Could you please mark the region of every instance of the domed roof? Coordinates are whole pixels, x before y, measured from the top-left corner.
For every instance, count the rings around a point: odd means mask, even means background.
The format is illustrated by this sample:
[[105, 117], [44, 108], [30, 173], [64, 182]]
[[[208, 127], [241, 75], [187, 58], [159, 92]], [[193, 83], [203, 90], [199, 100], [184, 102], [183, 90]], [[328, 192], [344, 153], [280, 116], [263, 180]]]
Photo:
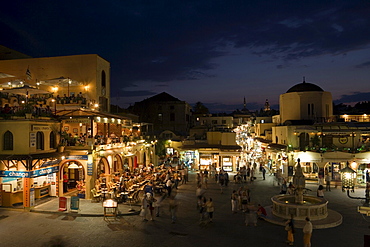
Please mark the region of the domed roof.
[[303, 82], [295, 85], [288, 90], [287, 93], [294, 92], [300, 92], [317, 91], [325, 91], [322, 88], [316, 85], [311, 83], [306, 83], [304, 80]]

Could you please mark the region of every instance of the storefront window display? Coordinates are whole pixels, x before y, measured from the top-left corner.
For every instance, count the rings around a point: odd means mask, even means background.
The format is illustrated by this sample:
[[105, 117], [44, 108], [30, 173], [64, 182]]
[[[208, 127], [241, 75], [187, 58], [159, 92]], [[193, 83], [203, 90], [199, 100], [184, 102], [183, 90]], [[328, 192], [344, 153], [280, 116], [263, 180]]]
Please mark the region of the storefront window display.
[[357, 173], [357, 183], [360, 184], [364, 185], [368, 182], [370, 182], [370, 163], [363, 163], [358, 166]]
[[231, 157], [223, 157], [222, 160], [222, 167], [224, 171], [228, 171], [229, 172], [233, 170], [233, 166]]
[[310, 179], [314, 179], [318, 178], [319, 168], [317, 164], [313, 162], [301, 162], [302, 171], [306, 178]]
[[201, 154], [200, 157], [200, 162], [199, 169], [203, 171], [204, 170], [209, 170], [212, 163], [212, 155], [210, 154]]
[[328, 172], [331, 176], [332, 181], [340, 181], [340, 170], [346, 166], [346, 163], [344, 162], [328, 162], [325, 166], [325, 173]]

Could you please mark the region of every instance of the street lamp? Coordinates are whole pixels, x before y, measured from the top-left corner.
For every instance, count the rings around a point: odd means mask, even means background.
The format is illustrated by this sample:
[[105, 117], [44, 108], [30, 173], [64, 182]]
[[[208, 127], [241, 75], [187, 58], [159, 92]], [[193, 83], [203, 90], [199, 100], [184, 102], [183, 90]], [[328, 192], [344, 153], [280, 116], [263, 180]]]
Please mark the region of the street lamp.
[[56, 107], [57, 101], [54, 99], [50, 100], [53, 102], [54, 106], [54, 115], [56, 115]]
[[349, 167], [349, 164], [347, 160], [347, 164], [346, 167], [340, 170], [342, 183], [342, 189], [343, 193], [346, 189], [347, 191], [347, 196], [352, 199], [356, 199], [365, 200], [363, 206], [358, 208], [358, 211], [365, 214], [370, 215], [370, 211], [369, 204], [370, 198], [369, 194], [370, 190], [370, 186], [369, 182], [366, 183], [365, 196], [366, 197], [354, 197], [350, 195], [349, 191], [354, 192], [354, 187], [356, 175], [355, 171]]

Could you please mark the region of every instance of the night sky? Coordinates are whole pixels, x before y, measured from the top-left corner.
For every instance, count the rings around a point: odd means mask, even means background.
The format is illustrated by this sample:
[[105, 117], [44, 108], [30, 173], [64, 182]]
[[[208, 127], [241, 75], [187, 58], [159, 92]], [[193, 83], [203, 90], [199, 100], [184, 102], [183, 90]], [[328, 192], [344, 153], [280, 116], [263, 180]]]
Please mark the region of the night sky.
[[213, 112], [229, 112], [243, 107], [243, 100], [245, 96], [248, 110], [260, 109], [267, 98], [277, 110], [279, 95], [286, 92], [291, 86], [301, 82], [304, 75], [307, 82], [313, 83], [332, 93], [335, 102], [349, 103], [370, 100], [370, 0], [331, 1], [327, 0], [293, 1], [270, 0], [266, 1], [206, 0], [184, 1], [180, 0], [164, 1], [160, 0], [144, 1], [135, 0], [77, 1], [12, 0], [2, 4], [0, 11], [0, 44], [34, 57], [60, 56], [82, 54], [98, 54], [111, 63], [112, 103], [125, 107], [162, 92], [166, 92], [193, 105], [200, 100]]

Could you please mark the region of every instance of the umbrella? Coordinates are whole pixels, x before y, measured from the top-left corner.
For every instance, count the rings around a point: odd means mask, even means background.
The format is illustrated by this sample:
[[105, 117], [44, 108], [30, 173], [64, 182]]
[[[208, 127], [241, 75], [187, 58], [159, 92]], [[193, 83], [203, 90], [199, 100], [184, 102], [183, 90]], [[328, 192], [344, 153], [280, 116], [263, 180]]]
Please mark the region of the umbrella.
[[63, 87], [64, 86], [76, 86], [81, 85], [83, 84], [75, 80], [69, 79], [71, 78], [66, 78], [62, 76], [63, 77], [61, 77], [40, 81], [40, 84], [45, 85], [55, 86], [58, 85]]
[[57, 78], [45, 80], [44, 81], [40, 81], [40, 84], [45, 85], [58, 86], [62, 87], [66, 87], [68, 88], [68, 92], [67, 95], [70, 96], [69, 92], [70, 90], [70, 86], [77, 86], [82, 85], [84, 84], [75, 80], [69, 79], [71, 78], [66, 78], [62, 76]]
[[26, 85], [19, 87], [8, 89], [1, 90], [0, 92], [5, 93], [9, 93], [21, 95], [25, 95], [40, 94], [52, 94], [51, 92], [43, 90]]
[[15, 77], [15, 76], [8, 74], [0, 72], [0, 78], [4, 78]]
[[21, 87], [25, 85], [27, 85], [31, 86], [31, 84], [25, 83], [23, 80], [17, 79], [14, 80], [6, 82], [0, 84], [0, 87], [9, 89], [7, 88]]

